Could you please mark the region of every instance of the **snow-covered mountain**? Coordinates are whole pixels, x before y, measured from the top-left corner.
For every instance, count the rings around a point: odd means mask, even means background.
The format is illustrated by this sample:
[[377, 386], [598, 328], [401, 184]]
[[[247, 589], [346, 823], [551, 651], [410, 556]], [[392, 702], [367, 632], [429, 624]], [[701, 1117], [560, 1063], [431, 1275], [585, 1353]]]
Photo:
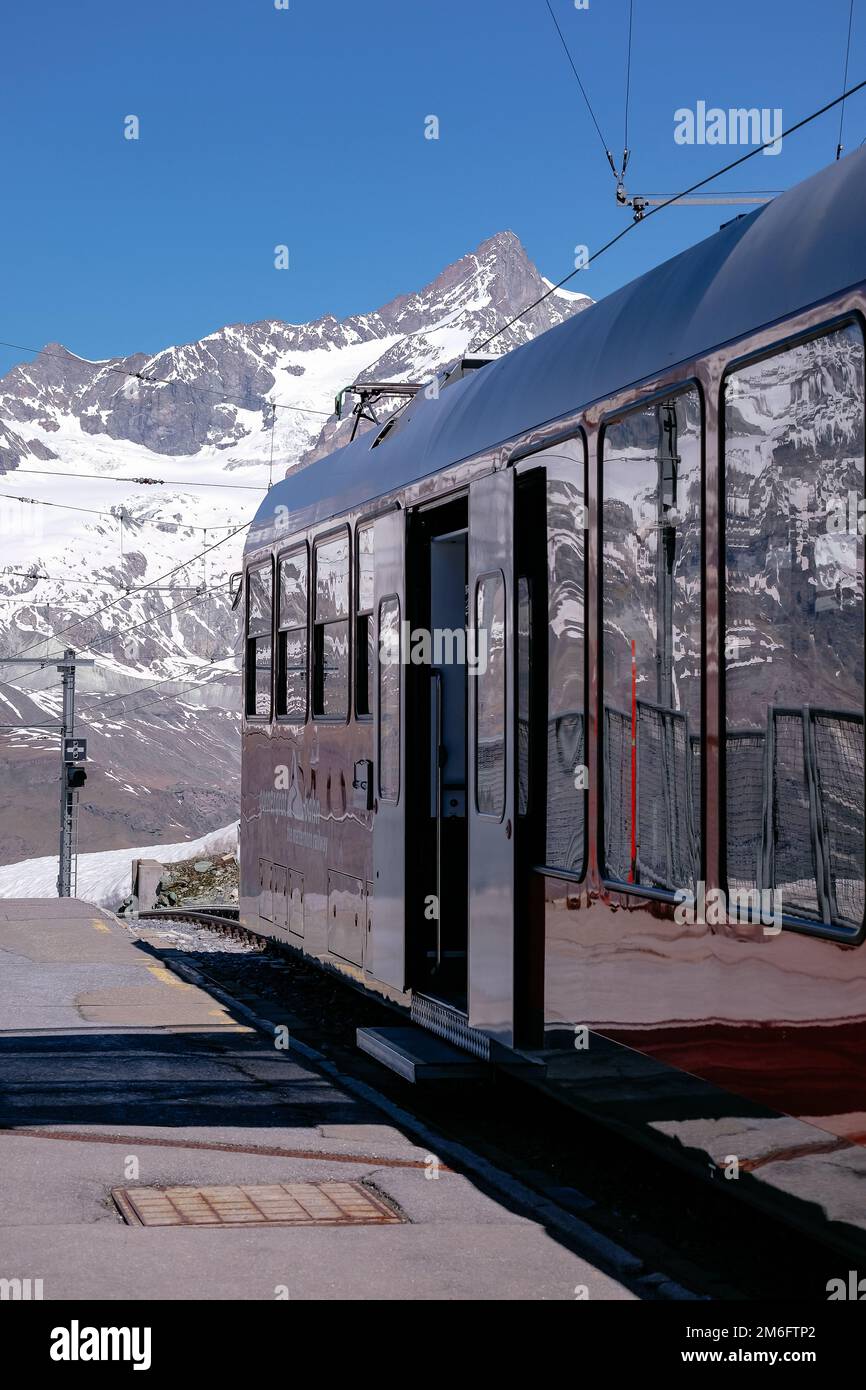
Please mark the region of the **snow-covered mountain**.
[[[81, 800], [81, 848], [95, 850], [167, 838], [166, 831], [197, 836], [237, 816], [238, 622], [228, 603], [228, 576], [240, 567], [244, 524], [254, 513], [269, 481], [344, 442], [350, 425], [333, 417], [334, 396], [360, 375], [388, 380], [427, 379], [446, 367], [549, 288], [512, 232], [501, 232], [450, 266], [419, 292], [400, 295], [375, 312], [296, 325], [274, 320], [226, 326], [195, 343], [91, 363], [54, 342], [0, 379], [0, 656], [38, 655], [70, 645], [98, 662], [78, 676], [77, 731], [91, 736], [91, 776]], [[0, 817], [0, 862], [55, 850], [56, 736], [48, 730], [6, 732], [1, 740], [11, 811]], [[60, 688], [56, 671], [6, 667], [8, 684], [0, 684], [0, 723], [56, 719]], [[588, 297], [557, 290], [494, 341], [489, 351], [503, 353], [590, 304]]]
[[[117, 465], [154, 463], [152, 455], [160, 455], [158, 472], [169, 473], [166, 455], [181, 462], [184, 481], [201, 482], [206, 467], [234, 481], [262, 486], [271, 452], [271, 401], [290, 408], [278, 409], [273, 441], [275, 458], [284, 468], [298, 462], [316, 442], [338, 391], [361, 374], [380, 379], [424, 378], [450, 364], [509, 317], [549, 289], [513, 233], [503, 231], [446, 269], [421, 291], [399, 296], [377, 311], [340, 320], [328, 315], [308, 324], [294, 325], [275, 320], [227, 326], [193, 344], [168, 348], [150, 358], [142, 354], [88, 363], [58, 344], [48, 344], [34, 361], [13, 368], [0, 382], [0, 466], [4, 471], [61, 461], [71, 470], [83, 457], [107, 472], [113, 459]], [[587, 297], [560, 289], [497, 338], [491, 351], [502, 354], [592, 302]]]

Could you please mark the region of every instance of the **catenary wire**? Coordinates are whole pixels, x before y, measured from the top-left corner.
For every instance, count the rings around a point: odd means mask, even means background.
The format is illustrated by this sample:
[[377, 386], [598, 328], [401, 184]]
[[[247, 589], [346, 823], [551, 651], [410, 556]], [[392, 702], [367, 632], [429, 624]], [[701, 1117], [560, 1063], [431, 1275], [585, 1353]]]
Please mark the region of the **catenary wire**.
[[616, 168], [609, 145], [606, 141], [564, 36], [551, 4], [549, 0], [545, 0], [548, 11], [558, 34], [560, 41], [580, 90], [598, 135], [607, 160], [613, 170], [614, 176], [618, 177]]
[[[843, 90], [847, 83], [849, 64], [853, 18], [854, 0], [850, 0], [848, 26], [843, 81]], [[841, 102], [838, 138], [836, 152], [836, 160], [840, 159], [843, 147], [842, 140], [845, 103], [844, 98]]]
[[[842, 94], [802, 119], [776, 137], [752, 149], [723, 167], [646, 211], [641, 222], [662, 211], [681, 198], [685, 197], [750, 159], [769, 146], [789, 137], [866, 86], [865, 78]], [[571, 271], [497, 329], [482, 342], [468, 350], [475, 353], [482, 351], [491, 342], [556, 291], [568, 283], [592, 262], [597, 260], [637, 226], [642, 223], [631, 222], [589, 257], [585, 263]]]

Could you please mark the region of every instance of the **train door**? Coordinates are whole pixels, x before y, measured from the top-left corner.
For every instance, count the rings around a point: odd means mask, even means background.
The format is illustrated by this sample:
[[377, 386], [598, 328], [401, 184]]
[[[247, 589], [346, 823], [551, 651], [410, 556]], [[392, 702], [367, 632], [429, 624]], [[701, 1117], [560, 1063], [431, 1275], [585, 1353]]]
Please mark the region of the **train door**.
[[373, 978], [403, 991], [406, 985], [405, 950], [406, 843], [406, 654], [403, 650], [403, 623], [406, 616], [406, 515], [401, 509], [376, 518], [374, 525], [374, 637], [379, 657], [374, 685], [373, 811], [373, 900], [368, 905], [368, 929], [366, 971]]
[[468, 545], [468, 606], [470, 650], [474, 659], [468, 682], [468, 786], [469, 902], [468, 1023], [509, 1046], [514, 1042], [514, 910], [515, 906], [514, 799], [515, 778], [514, 641], [514, 473], [510, 468], [479, 479], [470, 486]]
[[466, 495], [420, 508], [413, 516], [409, 534], [409, 569], [413, 608], [412, 662], [407, 669], [408, 777], [413, 812], [408, 826], [410, 875], [407, 900], [407, 916], [411, 982], [415, 998], [467, 1014], [467, 898], [468, 894], [467, 743], [468, 671], [467, 661], [468, 507]]

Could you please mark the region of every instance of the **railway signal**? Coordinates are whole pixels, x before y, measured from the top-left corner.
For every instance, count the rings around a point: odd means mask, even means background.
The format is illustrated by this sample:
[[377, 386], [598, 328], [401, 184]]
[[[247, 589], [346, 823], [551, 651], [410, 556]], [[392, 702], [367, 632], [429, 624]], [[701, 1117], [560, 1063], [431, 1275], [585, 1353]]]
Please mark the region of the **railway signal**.
[[[58, 897], [72, 896], [73, 865], [76, 854], [77, 822], [77, 795], [86, 780], [86, 771], [76, 765], [87, 757], [87, 740], [74, 737], [74, 704], [76, 668], [80, 666], [94, 666], [94, 659], [77, 657], [74, 649], [66, 648], [62, 657], [53, 656], [0, 658], [0, 664], [17, 665], [21, 664], [32, 665], [42, 668], [54, 664], [61, 675], [63, 706], [60, 733], [61, 766], [60, 777], [60, 824], [59, 867], [57, 883]], [[29, 727], [24, 724], [15, 727]]]

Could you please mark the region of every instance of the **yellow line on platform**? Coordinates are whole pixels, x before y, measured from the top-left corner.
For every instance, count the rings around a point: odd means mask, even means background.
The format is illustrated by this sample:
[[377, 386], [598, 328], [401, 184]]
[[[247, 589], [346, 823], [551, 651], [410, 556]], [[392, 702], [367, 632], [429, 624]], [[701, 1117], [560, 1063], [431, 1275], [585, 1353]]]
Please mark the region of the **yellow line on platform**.
[[189, 990], [195, 987], [181, 980], [169, 970], [165, 967], [154, 965], [150, 965], [146, 967], [154, 977], [162, 983], [181, 989]]
[[110, 927], [104, 922], [98, 919], [92, 919], [91, 924], [94, 929], [104, 932], [110, 932]]

